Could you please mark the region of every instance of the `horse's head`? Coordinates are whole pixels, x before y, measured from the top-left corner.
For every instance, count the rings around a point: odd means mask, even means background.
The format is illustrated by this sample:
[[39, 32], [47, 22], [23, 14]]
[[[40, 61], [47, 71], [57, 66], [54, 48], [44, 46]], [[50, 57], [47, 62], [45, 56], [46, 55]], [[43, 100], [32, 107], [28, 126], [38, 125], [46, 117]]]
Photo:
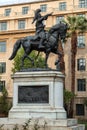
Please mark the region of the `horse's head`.
[[68, 25], [62, 22], [59, 23], [51, 27], [49, 31], [49, 34], [54, 35], [55, 37], [59, 37], [58, 36], [63, 40], [65, 40], [66, 36], [67, 28], [68, 30]]
[[59, 25], [59, 27], [58, 32], [61, 39], [62, 40], [64, 41], [65, 40], [68, 27], [68, 25], [64, 23], [61, 22]]

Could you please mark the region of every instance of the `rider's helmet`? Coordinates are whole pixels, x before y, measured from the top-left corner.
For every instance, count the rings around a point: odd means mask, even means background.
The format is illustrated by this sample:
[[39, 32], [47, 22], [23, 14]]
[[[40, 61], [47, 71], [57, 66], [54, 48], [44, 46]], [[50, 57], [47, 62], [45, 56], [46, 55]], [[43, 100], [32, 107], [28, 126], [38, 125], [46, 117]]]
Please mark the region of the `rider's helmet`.
[[42, 16], [40, 15], [41, 9], [38, 9], [34, 12], [35, 14], [32, 24], [33, 22], [34, 24], [35, 20], [39, 19], [37, 18]]

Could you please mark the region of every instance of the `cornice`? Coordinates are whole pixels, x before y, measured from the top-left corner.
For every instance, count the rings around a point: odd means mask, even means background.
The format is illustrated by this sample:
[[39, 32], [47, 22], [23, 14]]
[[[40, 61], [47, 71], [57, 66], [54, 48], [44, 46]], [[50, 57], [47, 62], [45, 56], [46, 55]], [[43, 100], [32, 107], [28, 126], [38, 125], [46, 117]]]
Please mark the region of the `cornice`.
[[23, 30], [16, 30], [4, 31], [0, 32], [0, 37], [1, 35], [5, 35], [14, 34], [12, 35], [16, 34], [29, 33], [34, 33], [36, 31], [33, 29], [27, 29]]
[[42, 0], [38, 1], [28, 2], [19, 3], [17, 3], [15, 4], [16, 3], [5, 5], [0, 5], [0, 8], [12, 6], [23, 5], [32, 4], [41, 3], [54, 1], [61, 1], [59, 0]]

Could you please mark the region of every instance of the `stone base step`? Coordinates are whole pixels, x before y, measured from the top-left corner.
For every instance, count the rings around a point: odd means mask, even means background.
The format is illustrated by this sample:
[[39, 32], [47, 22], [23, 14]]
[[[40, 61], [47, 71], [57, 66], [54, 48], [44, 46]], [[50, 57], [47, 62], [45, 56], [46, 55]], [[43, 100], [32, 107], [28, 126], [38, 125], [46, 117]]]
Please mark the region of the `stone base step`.
[[70, 130], [85, 130], [85, 125], [81, 124], [80, 124], [76, 126], [72, 126], [71, 125]]
[[[44, 119], [42, 118], [35, 118], [37, 119], [32, 119], [29, 124], [30, 129], [28, 130], [35, 130], [32, 128], [36, 125], [34, 124], [39, 124], [37, 125], [41, 128], [38, 130], [85, 130], [85, 125], [81, 124], [77, 124], [77, 120], [75, 119], [67, 119], [61, 120], [63, 119], [59, 120]], [[17, 124], [18, 129], [19, 128], [18, 130], [22, 130], [23, 129], [23, 125], [28, 122], [28, 119], [14, 119], [4, 118], [0, 118], [0, 127], [3, 123], [3, 127], [1, 127], [5, 129], [4, 130], [10, 129], [8, 130], [13, 130], [13, 129]]]
[[39, 118], [40, 117], [52, 119], [66, 119], [66, 112], [64, 108], [62, 107], [55, 109], [50, 108], [48, 105], [43, 106], [39, 106], [39, 104], [36, 109], [34, 105], [32, 106], [33, 105], [29, 106], [28, 104], [26, 108], [26, 106], [24, 107], [23, 105], [19, 106], [21, 105], [14, 107], [13, 106], [9, 112], [9, 118], [14, 118], [12, 119], [17, 118], [27, 118], [25, 119], [29, 118], [28, 119], [33, 117], [34, 118]]

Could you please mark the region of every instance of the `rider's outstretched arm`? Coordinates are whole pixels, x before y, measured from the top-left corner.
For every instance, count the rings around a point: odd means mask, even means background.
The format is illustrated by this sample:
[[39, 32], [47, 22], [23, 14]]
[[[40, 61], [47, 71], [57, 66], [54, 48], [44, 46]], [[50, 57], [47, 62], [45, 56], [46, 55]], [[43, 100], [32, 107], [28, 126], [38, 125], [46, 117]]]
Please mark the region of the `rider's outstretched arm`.
[[53, 12], [50, 13], [44, 16], [44, 20], [45, 20], [49, 17], [47, 16], [51, 16]]
[[51, 16], [53, 12], [52, 12], [48, 14], [47, 14], [44, 16], [43, 16], [37, 20], [40, 22], [47, 19], [49, 15], [50, 16]]

